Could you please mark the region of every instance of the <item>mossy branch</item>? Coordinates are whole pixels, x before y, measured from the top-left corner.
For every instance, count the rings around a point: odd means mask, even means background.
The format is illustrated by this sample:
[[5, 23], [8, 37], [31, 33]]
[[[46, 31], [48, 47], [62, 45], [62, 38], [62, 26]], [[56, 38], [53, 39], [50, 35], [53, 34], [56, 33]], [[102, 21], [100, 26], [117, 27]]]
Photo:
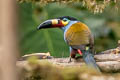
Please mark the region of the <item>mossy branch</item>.
[[[96, 61], [96, 62], [100, 68], [103, 72], [120, 72], [120, 47], [118, 44], [118, 47], [114, 49], [107, 50], [100, 53], [94, 55], [94, 57]], [[32, 54], [26, 55], [21, 57], [20, 61], [18, 63], [25, 63], [23, 62], [27, 60], [32, 56], [36, 56], [39, 60], [40, 61], [46, 60], [47, 61], [51, 63], [62, 67], [68, 66], [72, 67], [70, 66], [81, 66], [85, 65], [83, 60], [82, 57], [77, 58], [77, 59], [71, 61], [73, 62], [69, 63], [68, 64], [69, 58], [52, 58], [54, 57], [50, 56], [50, 53], [34, 53]], [[20, 64], [22, 65], [24, 64]]]

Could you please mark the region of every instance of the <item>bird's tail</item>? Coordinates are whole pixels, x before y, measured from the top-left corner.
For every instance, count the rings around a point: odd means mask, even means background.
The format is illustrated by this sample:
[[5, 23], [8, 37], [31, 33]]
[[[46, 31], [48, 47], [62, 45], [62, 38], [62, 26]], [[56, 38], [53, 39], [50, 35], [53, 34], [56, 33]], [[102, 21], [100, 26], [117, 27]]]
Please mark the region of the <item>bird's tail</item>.
[[96, 63], [96, 61], [94, 59], [93, 55], [90, 50], [87, 50], [83, 51], [83, 58], [86, 64], [90, 67], [94, 68], [98, 71], [100, 72], [100, 70]]

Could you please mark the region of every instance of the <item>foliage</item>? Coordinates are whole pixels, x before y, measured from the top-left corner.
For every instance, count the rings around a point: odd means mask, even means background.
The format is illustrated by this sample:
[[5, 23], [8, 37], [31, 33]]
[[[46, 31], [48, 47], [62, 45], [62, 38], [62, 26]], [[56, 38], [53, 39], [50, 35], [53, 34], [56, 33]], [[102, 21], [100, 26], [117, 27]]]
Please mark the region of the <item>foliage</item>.
[[80, 6], [83, 6], [87, 8], [89, 10], [95, 13], [102, 13], [105, 8], [109, 5], [113, 5], [114, 3], [115, 8], [118, 9], [118, 6], [119, 0], [18, 0], [20, 3], [25, 2], [29, 2], [36, 3], [38, 5], [45, 5], [49, 3], [55, 3], [55, 2], [59, 3], [70, 4], [76, 3], [83, 4]]
[[30, 3], [21, 3], [23, 4], [19, 4], [20, 8], [20, 39], [21, 45], [22, 55], [30, 53], [45, 52], [50, 52], [52, 56], [61, 57], [69, 56], [69, 52], [67, 44], [64, 42], [63, 37], [63, 32], [59, 29], [50, 29], [37, 31], [36, 29], [39, 24], [43, 21], [48, 19], [55, 18], [61, 16], [66, 16], [66, 15], [75, 17], [76, 18], [82, 22], [83, 22], [89, 26], [93, 33], [95, 37], [95, 47], [97, 52], [111, 48], [114, 48], [117, 43], [117, 40], [120, 39], [119, 33], [120, 25], [119, 23], [120, 19], [120, 15], [119, 17], [120, 12], [119, 11], [115, 13], [114, 14], [115, 10], [113, 8], [109, 7], [102, 13], [100, 14], [95, 14], [95, 15], [88, 11], [86, 11], [86, 9], [82, 7], [80, 7], [80, 4], [72, 4], [68, 6], [64, 4], [58, 5], [60, 4], [53, 3], [55, 4], [49, 4], [43, 7], [42, 7], [38, 5], [33, 5]]
[[[52, 29], [37, 31], [36, 29], [38, 25], [39, 24], [35, 22], [32, 17], [33, 16], [35, 19], [35, 15], [32, 15], [32, 14], [32, 10], [34, 12], [31, 8], [32, 8], [31, 4], [22, 4], [20, 5], [21, 7], [21, 13], [22, 11], [20, 19], [21, 22], [20, 25], [21, 39], [20, 37], [21, 41], [21, 49], [23, 54], [29, 53], [42, 52], [46, 52], [50, 51], [51, 53], [51, 55], [59, 57], [66, 56], [68, 56], [69, 55], [68, 48], [64, 41], [62, 37], [63, 37], [63, 34], [61, 30], [59, 29]], [[40, 23], [41, 21], [42, 20], [37, 21]], [[57, 37], [54, 36], [59, 36]], [[44, 18], [43, 20], [45, 20]], [[36, 12], [35, 13], [36, 15]], [[50, 14], [49, 15], [50, 17]]]

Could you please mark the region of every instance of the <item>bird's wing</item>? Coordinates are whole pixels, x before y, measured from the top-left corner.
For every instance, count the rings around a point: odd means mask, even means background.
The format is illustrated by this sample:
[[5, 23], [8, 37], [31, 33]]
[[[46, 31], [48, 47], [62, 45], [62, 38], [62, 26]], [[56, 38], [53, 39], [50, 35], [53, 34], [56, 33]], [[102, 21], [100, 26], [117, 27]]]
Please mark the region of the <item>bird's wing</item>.
[[93, 54], [94, 52], [95, 54], [94, 49], [94, 36], [92, 35], [90, 35], [90, 48]]
[[88, 27], [86, 27], [88, 26], [80, 22], [78, 22], [76, 23], [71, 25], [67, 31], [66, 30], [65, 37], [66, 41], [68, 44], [69, 45], [80, 45], [89, 44], [90, 43], [90, 39], [91, 33]]

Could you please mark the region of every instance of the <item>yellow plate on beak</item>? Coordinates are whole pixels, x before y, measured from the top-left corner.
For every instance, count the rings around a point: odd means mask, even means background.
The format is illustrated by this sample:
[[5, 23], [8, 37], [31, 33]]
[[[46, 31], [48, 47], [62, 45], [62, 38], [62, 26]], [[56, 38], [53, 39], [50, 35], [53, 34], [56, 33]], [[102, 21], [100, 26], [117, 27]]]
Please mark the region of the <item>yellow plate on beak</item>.
[[55, 24], [58, 24], [58, 20], [57, 19], [53, 19], [52, 22], [53, 26]]

